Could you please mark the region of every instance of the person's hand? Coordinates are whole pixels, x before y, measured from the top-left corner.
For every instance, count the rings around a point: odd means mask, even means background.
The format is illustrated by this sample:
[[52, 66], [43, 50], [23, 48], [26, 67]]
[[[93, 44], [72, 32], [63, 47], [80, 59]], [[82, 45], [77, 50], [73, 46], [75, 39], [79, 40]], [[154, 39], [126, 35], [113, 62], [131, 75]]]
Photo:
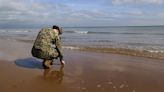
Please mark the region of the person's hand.
[[60, 61], [62, 65], [65, 65], [65, 62], [66, 61], [62, 60]]

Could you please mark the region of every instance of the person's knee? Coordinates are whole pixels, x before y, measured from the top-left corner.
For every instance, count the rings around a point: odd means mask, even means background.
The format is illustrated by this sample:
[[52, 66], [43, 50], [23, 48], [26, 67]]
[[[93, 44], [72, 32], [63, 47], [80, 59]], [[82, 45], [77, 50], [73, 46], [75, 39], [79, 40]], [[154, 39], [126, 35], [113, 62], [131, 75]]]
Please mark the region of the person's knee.
[[55, 53], [57, 52], [53, 53], [52, 53], [51, 57], [54, 59], [57, 59], [59, 55], [59, 53]]

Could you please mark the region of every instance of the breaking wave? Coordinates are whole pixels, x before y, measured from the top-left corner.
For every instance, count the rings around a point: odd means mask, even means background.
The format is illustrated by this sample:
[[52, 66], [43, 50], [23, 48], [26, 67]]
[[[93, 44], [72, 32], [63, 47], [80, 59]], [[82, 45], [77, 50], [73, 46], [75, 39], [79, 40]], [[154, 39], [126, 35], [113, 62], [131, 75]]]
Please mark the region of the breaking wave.
[[32, 32], [29, 30], [14, 30], [16, 31], [12, 30], [13, 31], [5, 30], [0, 30], [0, 32], [7, 33], [25, 33]]
[[116, 32], [102, 31], [101, 32], [99, 31], [100, 32], [94, 31], [64, 31], [64, 33], [69, 34], [115, 34], [128, 35], [164, 35], [163, 33], [146, 33], [138, 32], [140, 33], [134, 32]]
[[86, 47], [88, 46], [84, 47], [70, 46], [63, 46], [64, 49], [76, 50], [89, 51], [100, 52], [111, 53], [120, 54], [127, 55], [136, 56], [145, 57], [159, 59], [164, 59], [164, 50], [154, 50], [156, 49], [152, 50], [154, 49], [150, 50], [144, 50], [146, 49], [141, 50], [141, 49], [136, 50], [138, 49], [124, 48], [109, 47]]
[[83, 34], [112, 34], [112, 32], [100, 32], [88, 31], [66, 31], [63, 33], [70, 33]]

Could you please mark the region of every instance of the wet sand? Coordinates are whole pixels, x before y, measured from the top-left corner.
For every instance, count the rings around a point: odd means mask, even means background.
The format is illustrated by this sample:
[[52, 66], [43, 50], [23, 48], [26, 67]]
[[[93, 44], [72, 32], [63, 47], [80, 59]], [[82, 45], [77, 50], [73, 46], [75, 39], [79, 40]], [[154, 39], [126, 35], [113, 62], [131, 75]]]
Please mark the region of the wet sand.
[[4, 40], [0, 40], [0, 81], [0, 92], [164, 92], [164, 61], [140, 57], [135, 57], [131, 56], [121, 55], [105, 53], [92, 52], [72, 50], [64, 50], [64, 55], [66, 64], [63, 68], [56, 59], [52, 68], [53, 69], [46, 70], [42, 69], [41, 64], [41, 60], [35, 59], [30, 55], [30, 51], [32, 44], [19, 42], [5, 42]]

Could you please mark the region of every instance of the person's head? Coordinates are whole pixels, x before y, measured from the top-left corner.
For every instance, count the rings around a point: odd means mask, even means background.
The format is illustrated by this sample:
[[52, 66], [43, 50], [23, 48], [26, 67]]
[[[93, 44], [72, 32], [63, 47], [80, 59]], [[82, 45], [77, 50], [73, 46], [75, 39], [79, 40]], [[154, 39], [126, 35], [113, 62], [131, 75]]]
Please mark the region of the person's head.
[[63, 31], [61, 31], [63, 30], [56, 25], [54, 25], [53, 24], [52, 29], [54, 29], [58, 30], [59, 35], [61, 35]]

